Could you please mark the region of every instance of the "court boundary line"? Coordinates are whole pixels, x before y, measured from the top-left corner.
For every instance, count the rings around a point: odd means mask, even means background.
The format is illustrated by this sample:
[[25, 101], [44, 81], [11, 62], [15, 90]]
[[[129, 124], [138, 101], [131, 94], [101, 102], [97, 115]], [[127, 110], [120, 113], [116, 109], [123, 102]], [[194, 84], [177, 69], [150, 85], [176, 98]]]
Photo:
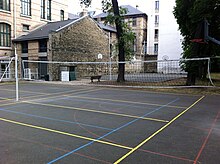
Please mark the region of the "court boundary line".
[[19, 112], [12, 110], [8, 110], [9, 108], [4, 109], [0, 108], [0, 112], [1, 111], [9, 113], [14, 113], [20, 115], [22, 115], [30, 117], [43, 119], [48, 120], [55, 121], [59, 122], [72, 124], [76, 124], [89, 127], [91, 128], [95, 128], [109, 131], [114, 129], [111, 128], [103, 127], [90, 124], [87, 124], [79, 122], [64, 120], [56, 118], [52, 118], [50, 117], [37, 115], [25, 113], [23, 112]]
[[[150, 112], [148, 112], [138, 118], [132, 120], [122, 125], [117, 128], [116, 128], [109, 132], [101, 136], [96, 139], [98, 141], [107, 136], [112, 134], [113, 133], [119, 131], [117, 130], [121, 130], [121, 129], [126, 127], [138, 121], [142, 118], [155, 112], [158, 111], [163, 108], [170, 104], [175, 102], [179, 100], [179, 98], [177, 98], [169, 102], [163, 106], [159, 107], [155, 109]], [[92, 141], [79, 147], [73, 150], [72, 151], [65, 154], [47, 163], [47, 164], [51, 164], [72, 154], [83, 148], [88, 146], [94, 143], [96, 141]]]
[[[94, 98], [79, 96], [67, 96], [69, 97], [73, 97], [85, 99], [92, 100], [102, 100], [116, 102], [122, 103], [137, 104], [143, 105], [156, 106], [160, 106], [158, 107], [165, 105], [163, 104], [156, 104], [152, 103], [138, 102], [133, 101], [121, 100], [112, 99], [100, 98], [96, 98], [98, 97]], [[175, 108], [184, 109], [188, 107], [174, 106], [170, 105], [166, 107], [173, 108]]]
[[[1, 133], [5, 136], [17, 139], [18, 140], [26, 142], [31, 144], [35, 144], [36, 145], [45, 147], [53, 150], [62, 152], [66, 153], [70, 151], [71, 150], [68, 150], [54, 146], [53, 146], [39, 142], [34, 140], [21, 137], [15, 136], [13, 136], [9, 134]], [[111, 164], [110, 162], [106, 161], [96, 158], [92, 157], [93, 156], [88, 156], [84, 154], [80, 153], [76, 152], [78, 153], [74, 153], [77, 155], [81, 157], [95, 161], [102, 162], [102, 163]]]
[[20, 122], [12, 120], [7, 119], [0, 117], [0, 121], [2, 121], [18, 125], [28, 127], [30, 128], [42, 130], [55, 133], [58, 134], [59, 134], [72, 137], [80, 139], [83, 139], [88, 141], [92, 141], [112, 146], [125, 149], [130, 150], [133, 148], [131, 147], [130, 147], [114, 143], [106, 141], [94, 139], [94, 138], [87, 137], [83, 136], [70, 133], [57, 130], [44, 127], [40, 126], [33, 125]]
[[195, 159], [193, 164], [196, 164], [198, 160], [201, 155], [203, 150], [205, 147], [212, 132], [215, 126], [217, 121], [218, 121], [220, 115], [220, 111], [219, 111], [216, 116], [213, 122], [212, 123], [211, 128], [210, 128], [207, 136], [206, 136], [204, 141]]
[[[140, 90], [141, 89], [153, 89], [155, 88], [135, 88], [125, 87], [122, 86], [121, 88], [119, 87], [120, 88], [113, 87], [111, 88], [111, 86], [109, 87], [106, 86], [106, 89], [110, 89], [110, 88], [113, 90], [118, 90], [118, 89], [127, 91], [130, 90], [128, 91], [138, 92], [136, 91], [140, 92], [144, 92], [156, 94], [169, 95], [184, 96], [197, 97], [202, 95], [196, 94], [192, 94], [176, 93], [171, 93], [173, 92], [169, 93], [165, 92], [167, 93], [165, 93], [161, 91], [154, 91]], [[160, 88], [159, 89], [165, 89], [167, 88]], [[157, 88], [154, 89], [157, 89], [158, 89], [159, 88]], [[181, 89], [183, 88], [178, 88]]]
[[114, 164], [118, 164], [119, 163], [130, 155], [137, 150], [147, 142], [153, 138], [155, 136], [161, 132], [165, 129], [171, 124], [174, 122], [180, 117], [188, 111], [203, 99], [206, 96], [203, 96], [201, 97], [186, 109], [180, 113], [171, 120], [165, 125], [151, 135], [140, 143], [135, 147], [131, 150], [116, 161], [115, 160]]
[[[138, 102], [122, 100], [111, 99], [99, 98], [94, 98], [79, 96], [74, 96], [76, 94], [80, 94], [82, 93], [95, 91], [104, 90], [100, 88], [98, 89], [90, 89], [89, 91], [84, 89], [79, 89], [79, 91], [82, 90], [83, 90], [83, 91], [75, 93], [71, 93], [67, 94], [64, 92], [54, 93], [57, 94], [62, 94], [60, 95], [52, 96], [54, 95], [52, 94], [45, 94], [45, 96], [48, 95], [52, 95], [51, 97], [42, 98], [36, 99], [36, 101], [39, 100], [46, 100], [46, 99], [50, 100], [51, 98], [65, 96], [70, 97], [74, 97], [78, 98], [87, 99], [96, 100], [96, 99], [109, 101], [116, 102], [126, 103], [133, 104], [147, 105], [154, 106], [162, 106], [165, 104], [156, 104], [152, 103]], [[188, 107], [180, 106], [173, 106], [171, 105], [166, 107], [175, 108], [184, 109]], [[28, 98], [32, 98], [36, 96], [29, 96], [27, 97], [23, 97], [22, 99]], [[31, 93], [35, 93], [35, 92], [31, 92]], [[36, 93], [40, 93], [38, 92], [36, 92]], [[70, 95], [73, 94], [74, 94], [74, 95]]]
[[[111, 115], [124, 117], [133, 118], [139, 118], [140, 116], [129, 115], [121, 113], [117, 113], [104, 111], [100, 111], [96, 110], [83, 108], [79, 108], [67, 106], [58, 105], [52, 104], [48, 104], [40, 103], [29, 101], [21, 101], [24, 103], [32, 104], [36, 105], [47, 106], [58, 108], [68, 109], [81, 111], [88, 112], [97, 113]], [[146, 120], [159, 122], [166, 123], [170, 121], [166, 120], [158, 119], [156, 118], [155, 118], [146, 117], [142, 118], [142, 120]]]

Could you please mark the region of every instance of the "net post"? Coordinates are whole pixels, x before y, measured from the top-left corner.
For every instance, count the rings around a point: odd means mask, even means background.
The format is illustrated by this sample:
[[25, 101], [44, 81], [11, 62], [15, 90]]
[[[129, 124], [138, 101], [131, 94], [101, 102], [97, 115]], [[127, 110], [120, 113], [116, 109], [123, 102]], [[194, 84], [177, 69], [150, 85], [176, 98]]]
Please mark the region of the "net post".
[[208, 59], [208, 69], [207, 67], [208, 71], [208, 76], [212, 86], [215, 86], [211, 78], [210, 69], [211, 64], [210, 59], [209, 57]]
[[18, 101], [19, 94], [18, 93], [18, 59], [16, 45], [15, 46], [15, 74], [16, 88], [16, 101]]

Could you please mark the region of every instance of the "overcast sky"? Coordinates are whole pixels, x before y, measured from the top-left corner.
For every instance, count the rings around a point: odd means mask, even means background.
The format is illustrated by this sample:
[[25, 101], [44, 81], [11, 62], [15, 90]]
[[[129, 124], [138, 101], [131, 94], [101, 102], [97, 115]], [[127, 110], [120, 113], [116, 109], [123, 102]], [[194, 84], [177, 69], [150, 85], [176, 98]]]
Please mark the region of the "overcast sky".
[[[146, 9], [147, 5], [147, 4], [146, 0], [118, 0], [119, 5], [130, 5], [134, 7], [136, 7], [137, 4], [139, 6], [138, 9], [145, 13], [147, 13]], [[72, 13], [76, 14], [81, 11], [82, 11], [82, 8], [80, 6], [80, 0], [69, 0], [69, 12]], [[101, 0], [92, 0], [92, 3], [90, 9], [89, 7], [89, 11], [96, 11], [96, 14], [101, 12]]]

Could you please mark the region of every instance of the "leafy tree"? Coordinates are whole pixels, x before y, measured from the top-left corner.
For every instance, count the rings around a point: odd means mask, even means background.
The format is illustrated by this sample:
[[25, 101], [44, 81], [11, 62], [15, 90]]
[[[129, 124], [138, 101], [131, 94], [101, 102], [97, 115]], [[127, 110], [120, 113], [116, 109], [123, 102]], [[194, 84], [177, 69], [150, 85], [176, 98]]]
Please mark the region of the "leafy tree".
[[[102, 8], [104, 12], [108, 12], [109, 13], [105, 22], [106, 23], [114, 24], [116, 28], [117, 32], [117, 36], [118, 42], [117, 46], [118, 48], [118, 57], [119, 63], [118, 70], [118, 76], [117, 81], [120, 82], [124, 82], [125, 80], [124, 76], [125, 74], [125, 64], [120, 62], [124, 62], [126, 58], [126, 54], [129, 54], [127, 55], [128, 59], [130, 54], [131, 54], [131, 44], [133, 44], [133, 41], [135, 37], [134, 33], [131, 30], [128, 26], [123, 20], [123, 15], [127, 13], [127, 10], [119, 7], [118, 5], [118, 1], [116, 0], [102, 0]], [[85, 5], [88, 6], [90, 5], [92, 0], [80, 0], [80, 3]]]
[[[184, 38], [184, 40], [182, 44], [183, 48], [183, 58], [195, 58], [219, 56], [220, 50], [220, 46], [214, 43], [210, 42], [210, 41], [204, 44], [192, 42], [193, 39], [204, 39], [204, 18], [210, 23], [209, 30], [209, 35], [219, 40], [220, 40], [220, 0], [176, 0], [176, 5], [173, 12], [178, 24], [179, 24], [179, 28], [181, 33]], [[203, 62], [197, 63], [191, 61], [189, 65], [187, 62], [184, 66], [185, 70], [188, 72], [187, 83], [189, 85], [195, 84], [195, 78], [202, 78], [206, 77], [205, 71], [206, 69]]]

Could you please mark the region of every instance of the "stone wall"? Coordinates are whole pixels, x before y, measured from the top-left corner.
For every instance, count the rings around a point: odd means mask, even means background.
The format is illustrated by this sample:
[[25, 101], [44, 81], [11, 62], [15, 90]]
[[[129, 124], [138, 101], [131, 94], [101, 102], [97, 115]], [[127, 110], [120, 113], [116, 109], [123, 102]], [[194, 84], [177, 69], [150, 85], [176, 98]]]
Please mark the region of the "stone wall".
[[[61, 30], [62, 31], [52, 33], [49, 37], [49, 44], [50, 50], [49, 54], [48, 59], [54, 61], [59, 61], [80, 62], [107, 62], [109, 59], [109, 44], [108, 35], [105, 34], [103, 30], [99, 28], [97, 24], [89, 17], [84, 17], [71, 25]], [[93, 75], [102, 74], [102, 66], [90, 65], [70, 65], [75, 66], [75, 70], [77, 73], [77, 78], [84, 76], [88, 76]], [[49, 70], [50, 80], [60, 80], [60, 67], [62, 67], [65, 65], [50, 65]], [[98, 59], [98, 54], [102, 54], [102, 59]], [[89, 73], [88, 70], [92, 70]], [[65, 66], [70, 66], [69, 64]]]
[[[157, 62], [145, 62], [144, 65], [144, 72], [147, 73], [156, 73], [157, 71]], [[145, 61], [157, 61], [157, 55], [147, 55], [146, 54], [144, 62]]]

